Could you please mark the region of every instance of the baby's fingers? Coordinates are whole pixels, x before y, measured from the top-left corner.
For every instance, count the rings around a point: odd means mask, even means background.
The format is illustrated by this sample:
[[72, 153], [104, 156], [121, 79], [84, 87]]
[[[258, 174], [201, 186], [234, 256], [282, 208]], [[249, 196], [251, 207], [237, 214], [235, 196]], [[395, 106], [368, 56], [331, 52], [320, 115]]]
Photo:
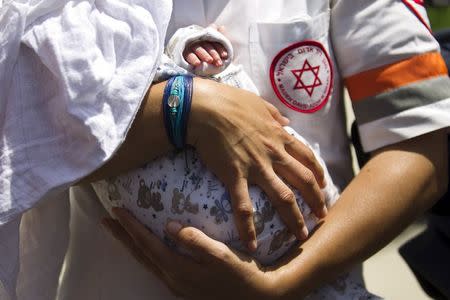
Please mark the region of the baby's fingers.
[[200, 60], [207, 63], [212, 63], [214, 60], [212, 56], [207, 52], [201, 43], [196, 43], [191, 46], [191, 50], [195, 53]]
[[221, 43], [215, 42], [213, 43], [214, 47], [219, 54], [222, 59], [224, 59], [228, 58], [228, 53], [226, 49]]
[[[212, 44], [219, 54], [222, 59], [224, 59], [228, 58], [228, 53], [226, 49], [221, 43], [217, 42], [213, 42]], [[216, 30], [222, 34], [226, 36], [226, 30], [224, 26], [218, 26], [218, 25], [213, 23], [209, 26]]]
[[191, 65], [195, 67], [199, 66], [201, 63], [200, 59], [198, 58], [196, 54], [191, 51], [188, 51], [184, 53], [184, 59]]
[[215, 48], [212, 43], [208, 42], [203, 42], [205, 43], [202, 43], [203, 48], [207, 51], [214, 60], [214, 64], [218, 67], [222, 66], [223, 64], [223, 63], [220, 56], [218, 52]]

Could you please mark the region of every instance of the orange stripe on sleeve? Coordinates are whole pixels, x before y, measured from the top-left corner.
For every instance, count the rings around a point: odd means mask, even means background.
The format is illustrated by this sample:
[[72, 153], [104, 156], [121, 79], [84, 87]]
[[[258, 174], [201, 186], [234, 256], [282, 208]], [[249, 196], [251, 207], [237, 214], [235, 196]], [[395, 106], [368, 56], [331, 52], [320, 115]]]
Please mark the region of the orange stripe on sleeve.
[[403, 61], [366, 71], [349, 77], [345, 79], [345, 83], [348, 89], [352, 101], [357, 101], [394, 89], [419, 81], [448, 74], [445, 63], [440, 53], [434, 52], [415, 56]]

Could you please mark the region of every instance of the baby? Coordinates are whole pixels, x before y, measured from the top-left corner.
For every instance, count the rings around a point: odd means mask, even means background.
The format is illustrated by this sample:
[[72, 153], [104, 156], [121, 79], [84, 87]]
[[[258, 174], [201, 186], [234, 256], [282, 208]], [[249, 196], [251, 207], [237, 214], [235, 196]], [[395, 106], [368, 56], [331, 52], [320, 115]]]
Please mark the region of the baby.
[[[202, 163], [193, 149], [187, 149], [181, 152], [162, 157], [126, 174], [94, 183], [93, 186], [101, 201], [108, 211], [115, 206], [126, 207], [143, 223], [161, 238], [167, 240], [164, 230], [167, 223], [171, 220], [177, 220], [183, 224], [197, 227], [213, 238], [221, 241], [235, 248], [245, 251], [240, 242], [237, 230], [233, 219], [230, 198], [224, 186]], [[160, 82], [174, 75], [189, 74], [211, 78], [220, 82], [258, 93], [256, 87], [241, 66], [233, 64], [233, 49], [228, 39], [213, 27], [204, 28], [194, 25], [178, 30], [168, 43], [155, 79]], [[253, 256], [263, 264], [271, 264], [288, 250], [297, 241], [288, 231], [275, 211], [266, 195], [259, 187], [251, 186], [249, 192], [254, 208], [254, 220], [258, 243], [258, 247]], [[326, 186], [322, 191], [328, 207], [332, 205], [339, 196], [338, 190], [333, 183], [324, 163], [320, 157], [318, 147], [313, 147], [292, 129], [285, 126], [285, 130], [311, 148], [324, 169]], [[299, 192], [295, 191], [298, 204], [303, 214], [308, 230], [313, 229], [317, 221]]]

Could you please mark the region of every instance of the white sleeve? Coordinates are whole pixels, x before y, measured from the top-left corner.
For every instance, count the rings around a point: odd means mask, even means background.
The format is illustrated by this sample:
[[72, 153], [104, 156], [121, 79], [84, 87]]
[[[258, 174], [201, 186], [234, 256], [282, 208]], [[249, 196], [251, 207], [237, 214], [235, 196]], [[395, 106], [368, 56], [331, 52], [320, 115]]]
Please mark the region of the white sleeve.
[[450, 82], [445, 64], [439, 52], [439, 46], [431, 33], [427, 16], [422, 1], [408, 0], [363, 0], [359, 1], [345, 0], [337, 0], [333, 2], [331, 14], [331, 35], [339, 67], [351, 96], [356, 119], [365, 151], [371, 151], [381, 147], [430, 132], [450, 125]]
[[166, 31], [172, 8], [171, 1], [152, 0], [142, 1], [137, 0], [117, 1], [107, 0], [85, 1], [63, 1], [57, 0], [41, 1], [7, 1], [0, 9], [0, 127], [2, 134], [0, 145], [0, 225], [6, 223], [34, 205], [45, 196], [64, 189], [106, 162], [122, 143], [144, 96], [154, 76], [163, 47]]

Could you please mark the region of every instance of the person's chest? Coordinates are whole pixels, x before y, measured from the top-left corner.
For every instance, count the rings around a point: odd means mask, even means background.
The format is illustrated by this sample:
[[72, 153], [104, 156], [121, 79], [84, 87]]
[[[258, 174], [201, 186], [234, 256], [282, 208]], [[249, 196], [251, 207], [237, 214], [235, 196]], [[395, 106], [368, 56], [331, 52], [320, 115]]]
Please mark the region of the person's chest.
[[[166, 38], [167, 41], [178, 28], [184, 27], [195, 24], [206, 27], [213, 23], [225, 26], [226, 30], [226, 35], [230, 40], [234, 49], [234, 63], [242, 65], [244, 69], [250, 76], [256, 85], [262, 97], [278, 106], [280, 99], [296, 111], [296, 107], [301, 111], [317, 110], [330, 96], [332, 81], [333, 57], [329, 37], [330, 4], [328, 0], [286, 0], [274, 1], [252, 0], [174, 0], [173, 11]], [[287, 65], [287, 70], [301, 70], [306, 61], [320, 67], [321, 74], [305, 73], [305, 85], [310, 86], [309, 81], [314, 79], [312, 75], [318, 75], [322, 85], [306, 89], [288, 92], [283, 96], [276, 95], [283, 92], [276, 86], [278, 81], [294, 88], [298, 79], [288, 71], [283, 78], [272, 78], [282, 61], [274, 61], [277, 56], [289, 56], [290, 52], [298, 56]], [[308, 60], [308, 56], [299, 52], [311, 50], [310, 46], [314, 47], [315, 54]], [[295, 49], [286, 50], [296, 43], [304, 43]], [[303, 98], [303, 105], [297, 100]]]
[[[313, 36], [301, 35], [301, 31], [291, 31], [292, 25], [297, 25], [302, 22], [304, 27], [314, 24], [315, 27], [322, 25], [314, 22], [315, 18], [321, 14], [329, 11], [329, 0], [316, 0], [312, 1], [304, 0], [280, 0], [276, 1], [254, 0], [173, 0], [173, 11], [168, 30], [167, 39], [169, 39], [178, 28], [195, 24], [206, 27], [214, 23], [220, 25], [225, 25], [227, 36], [231, 41], [235, 50], [238, 55], [237, 59], [247, 50], [249, 42], [252, 40], [252, 28], [260, 24], [273, 25], [272, 27], [278, 27], [278, 36], [272, 36], [274, 39], [282, 37], [297, 40]], [[289, 25], [282, 28], [280, 27], [283, 25]]]

